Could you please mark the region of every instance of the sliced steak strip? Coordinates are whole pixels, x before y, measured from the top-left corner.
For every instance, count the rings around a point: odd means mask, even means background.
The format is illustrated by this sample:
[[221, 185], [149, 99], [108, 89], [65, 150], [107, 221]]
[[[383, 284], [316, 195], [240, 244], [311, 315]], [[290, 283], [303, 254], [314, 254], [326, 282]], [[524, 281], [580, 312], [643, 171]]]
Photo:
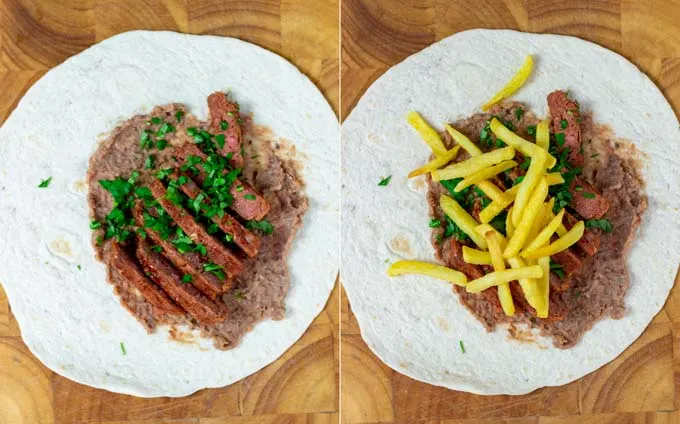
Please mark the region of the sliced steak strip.
[[[257, 255], [260, 244], [260, 238], [246, 228], [233, 217], [226, 213], [221, 219], [217, 214], [211, 217], [212, 221], [225, 233], [233, 236], [233, 242], [246, 253], [249, 257], [253, 257]], [[180, 187], [183, 193], [193, 200], [197, 198], [202, 191], [198, 185], [192, 180], [189, 174], [183, 174], [189, 180]], [[211, 199], [206, 196], [202, 202], [210, 205]], [[179, 178], [179, 173], [175, 173], [171, 176], [175, 179]]]
[[549, 94], [547, 100], [552, 120], [552, 129], [554, 134], [564, 134], [564, 145], [559, 147], [562, 149], [569, 149], [568, 161], [575, 167], [582, 167], [584, 163], [584, 156], [582, 152], [582, 142], [580, 122], [579, 105], [577, 102], [569, 98], [566, 92], [558, 90]]
[[566, 250], [555, 254], [550, 257], [556, 263], [562, 266], [565, 276], [570, 276], [575, 273], [578, 272], [582, 265], [582, 262], [580, 258], [570, 250]]
[[226, 308], [220, 306], [198, 291], [190, 282], [186, 283], [182, 282], [182, 275], [167, 261], [158, 253], [154, 252], [148, 242], [140, 239], [137, 246], [136, 255], [146, 273], [178, 304], [183, 308], [195, 319], [204, 324], [212, 324], [224, 321], [226, 317]]
[[[594, 256], [598, 252], [600, 245], [600, 236], [594, 231], [590, 229], [585, 229], [583, 236], [576, 244], [576, 248], [583, 252], [586, 256]], [[578, 219], [566, 211], [564, 217], [563, 223], [564, 221], [565, 228], [570, 229], [578, 222]]]
[[[242, 141], [242, 128], [238, 103], [229, 100], [226, 94], [222, 92], [215, 92], [207, 98], [210, 118], [210, 132], [214, 134], [221, 134], [225, 136], [225, 145], [219, 150], [225, 156], [229, 153], [233, 153], [230, 162], [235, 168], [239, 168], [243, 167], [244, 161], [243, 153], [241, 149]], [[226, 128], [223, 129], [223, 121]]]
[[[230, 188], [230, 193], [233, 197], [233, 202], [229, 207], [245, 220], [261, 220], [269, 212], [270, 206], [264, 198], [259, 194], [248, 184], [236, 179]], [[205, 161], [207, 157], [195, 144], [190, 143], [186, 143], [174, 150], [176, 158], [184, 164], [189, 156], [196, 156]], [[194, 177], [200, 185], [204, 184], [206, 176], [203, 168], [200, 164], [196, 166], [199, 171], [198, 175]]]
[[176, 305], [173, 302], [166, 294], [144, 275], [138, 265], [119, 243], [111, 241], [110, 260], [110, 264], [115, 272], [117, 273], [139, 291], [146, 301], [152, 305], [154, 309], [154, 315], [157, 317], [164, 315], [181, 315], [185, 312]]
[[194, 286], [207, 296], [213, 300], [218, 299], [220, 295], [232, 286], [233, 280], [229, 279], [225, 282], [221, 281], [218, 277], [211, 273], [204, 271], [203, 262], [199, 254], [191, 252], [182, 254], [176, 248], [169, 240], [165, 240], [155, 231], [149, 228], [144, 227], [144, 209], [141, 203], [137, 202], [133, 209], [133, 215], [136, 222], [140, 227], [144, 228], [148, 236], [157, 244], [161, 247], [166, 258], [170, 260], [181, 272], [192, 276]]
[[166, 197], [167, 192], [165, 187], [160, 181], [155, 179], [148, 185], [154, 197], [180, 228], [196, 243], [202, 244], [206, 247], [208, 256], [214, 263], [223, 267], [225, 273], [230, 277], [234, 277], [240, 273], [243, 269], [243, 261], [207, 232], [182, 206], [176, 205]]
[[595, 187], [576, 176], [570, 186], [569, 190], [573, 198], [571, 206], [579, 215], [585, 219], [599, 219], [609, 210], [609, 202], [599, 192]]

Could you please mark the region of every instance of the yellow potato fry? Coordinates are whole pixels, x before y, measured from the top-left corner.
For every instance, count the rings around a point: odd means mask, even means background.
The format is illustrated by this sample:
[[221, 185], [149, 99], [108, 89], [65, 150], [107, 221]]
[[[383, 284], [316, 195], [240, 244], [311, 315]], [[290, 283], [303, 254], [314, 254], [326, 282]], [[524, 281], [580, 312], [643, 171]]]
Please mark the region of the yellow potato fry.
[[466, 291], [472, 293], [477, 293], [490, 288], [490, 287], [508, 283], [514, 280], [540, 278], [543, 274], [542, 269], [537, 265], [520, 268], [501, 271], [495, 271], [475, 280], [470, 281], [466, 286]]
[[477, 156], [482, 154], [481, 149], [476, 145], [466, 136], [447, 124], [445, 126], [446, 130], [453, 139], [459, 145], [472, 156]]
[[463, 258], [466, 263], [478, 265], [491, 265], [491, 257], [489, 253], [490, 252], [478, 250], [467, 246], [463, 246], [462, 249], [463, 254]]
[[493, 201], [498, 201], [500, 202], [505, 200], [504, 193], [493, 183], [489, 181], [481, 181], [475, 185], [488, 197]]
[[531, 226], [524, 245], [520, 251], [524, 250], [526, 244], [534, 239], [544, 227], [543, 223], [545, 214], [547, 212], [546, 207], [547, 203], [540, 206], [540, 211], [536, 216]]
[[530, 197], [521, 220], [515, 228], [514, 232], [508, 243], [503, 255], [507, 258], [517, 255], [525, 243], [532, 225], [537, 216], [541, 210], [545, 199], [548, 193], [548, 185], [543, 177]]
[[550, 266], [550, 257], [542, 257], [538, 259], [538, 266], [540, 266], [543, 272], [543, 276], [536, 280], [537, 282], [537, 299], [535, 308], [538, 318], [547, 318], [549, 314], [549, 290], [550, 286], [549, 282]]
[[[537, 282], [535, 279], [527, 278], [521, 278], [517, 280], [519, 284], [522, 289], [524, 296], [528, 303], [535, 309], [536, 301], [538, 297], [537, 286]], [[507, 261], [513, 269], [517, 269], [526, 267], [527, 265], [524, 260], [516, 256], [508, 258], [507, 257]]]
[[481, 211], [479, 215], [480, 221], [483, 223], [488, 223], [514, 201], [516, 195], [519, 190], [521, 183], [509, 189], [504, 192], [504, 199], [501, 201], [494, 201]]
[[536, 144], [547, 152], [549, 149], [549, 120], [545, 119], [537, 124], [536, 129]]
[[551, 237], [555, 232], [561, 223], [564, 215], [565, 210], [563, 209], [554, 217], [550, 221], [527, 246], [524, 250], [529, 251], [535, 250], [549, 243]]
[[476, 172], [466, 177], [457, 184], [455, 188], [455, 192], [459, 192], [468, 187], [490, 179], [501, 173], [518, 165], [516, 161], [512, 160], [507, 160]]
[[432, 172], [432, 178], [436, 181], [452, 179], [462, 177], [466, 177], [476, 172], [488, 167], [513, 158], [515, 154], [515, 150], [511, 147], [506, 147], [472, 157], [464, 161], [453, 164], [443, 169]]
[[552, 173], [547, 173], [546, 176], [546, 180], [549, 186], [560, 184], [564, 184], [564, 179], [560, 172], [554, 172]]
[[401, 260], [392, 264], [387, 270], [387, 274], [392, 277], [404, 274], [419, 274], [450, 282], [457, 285], [465, 286], [467, 282], [467, 277], [461, 272], [443, 266], [419, 261], [405, 260]]
[[551, 256], [567, 249], [578, 241], [583, 235], [585, 226], [583, 221], [579, 221], [563, 236], [547, 246], [542, 247], [534, 250], [527, 251], [522, 253], [521, 256], [525, 258], [538, 258], [546, 256]]
[[438, 169], [444, 166], [454, 159], [455, 159], [461, 146], [456, 146], [451, 149], [447, 151], [444, 155], [435, 157], [434, 159], [423, 166], [416, 169], [412, 171], [408, 174], [408, 178], [412, 178], [420, 175], [425, 174]]
[[486, 103], [482, 106], [482, 110], [485, 111], [489, 110], [492, 106], [511, 95], [523, 85], [530, 75], [533, 67], [533, 59], [531, 55], [527, 55], [523, 63], [517, 72], [499, 92], [495, 95]]
[[[495, 116], [490, 123], [490, 128], [495, 135], [507, 144], [523, 154], [523, 155], [533, 157], [542, 153], [546, 153], [546, 151], [535, 144], [528, 141], [513, 132], [503, 125]], [[551, 155], [549, 153], [546, 165], [547, 168], [552, 168], [556, 163], [556, 159]]]
[[530, 197], [538, 183], [542, 179], [546, 172], [545, 164], [546, 158], [546, 153], [541, 153], [532, 158], [529, 168], [524, 178], [519, 185], [520, 187], [515, 199], [512, 216], [513, 224], [517, 227]]
[[506, 218], [506, 234], [508, 238], [510, 238], [514, 232], [514, 226], [511, 217], [512, 209], [511, 207], [508, 211]]
[[427, 143], [436, 156], [442, 156], [446, 154], [447, 150], [437, 131], [428, 124], [418, 112], [412, 111], [407, 114], [407, 121], [419, 134], [423, 140]]
[[487, 244], [485, 239], [474, 230], [480, 224], [458, 204], [455, 200], [448, 196], [443, 195], [440, 199], [440, 206], [446, 215], [453, 220], [456, 225], [471, 238], [476, 245], [482, 249], [487, 249]]
[[[505, 239], [492, 227], [488, 224], [483, 224], [477, 227], [477, 231], [485, 236], [489, 248], [489, 252], [494, 271], [499, 272], [505, 270], [505, 263], [503, 256], [501, 241]], [[513, 316], [515, 313], [515, 308], [508, 282], [498, 286], [498, 295], [501, 306], [504, 312], [507, 316]]]
[[[560, 236], [564, 236], [567, 232], [567, 230], [565, 226], [561, 223], [560, 224], [556, 230], [557, 234]], [[553, 219], [555, 216], [552, 211], [552, 207], [549, 212], [548, 217], [549, 219]], [[550, 199], [553, 200], [555, 199]]]

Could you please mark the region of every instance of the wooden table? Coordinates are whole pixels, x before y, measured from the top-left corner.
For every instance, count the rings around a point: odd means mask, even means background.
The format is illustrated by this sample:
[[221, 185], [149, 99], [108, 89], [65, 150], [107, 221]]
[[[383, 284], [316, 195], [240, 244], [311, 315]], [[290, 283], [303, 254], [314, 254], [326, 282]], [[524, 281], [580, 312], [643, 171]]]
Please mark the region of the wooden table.
[[[91, 45], [119, 32], [136, 29], [172, 30], [189, 33], [232, 36], [256, 43], [289, 59], [316, 82], [337, 111], [338, 106], [338, 1], [295, 0], [264, 0], [256, 2], [215, 0], [195, 1], [171, 0], [160, 1], [142, 0], [0, 0], [0, 123], [4, 121], [25, 91], [50, 68]], [[35, 359], [22, 342], [18, 326], [11, 313], [6, 296], [0, 287], [0, 424], [89, 423], [127, 424], [186, 423], [200, 424], [235, 423], [298, 423], [329, 424], [338, 422], [337, 348], [338, 344], [338, 295], [334, 293], [326, 308], [304, 335], [284, 356], [259, 372], [226, 388], [205, 390], [185, 398], [139, 399], [82, 386], [54, 374]]]
[[[362, 339], [346, 298], [342, 297], [341, 396], [342, 421], [349, 423], [397, 422], [401, 423], [480, 424], [484, 423], [549, 424], [680, 423], [680, 289], [677, 283], [666, 306], [641, 337], [620, 357], [608, 365], [578, 381], [562, 387], [539, 390], [529, 395], [516, 397], [500, 396], [483, 397], [444, 389], [415, 381], [388, 368], [371, 353]], [[391, 66], [436, 41], [456, 32], [473, 28], [504, 28], [573, 35], [596, 42], [626, 56], [645, 71], [661, 88], [676, 110], [680, 110], [680, 1], [576, 1], [424, 0], [410, 1], [342, 0], [342, 116], [346, 117], [368, 86]]]

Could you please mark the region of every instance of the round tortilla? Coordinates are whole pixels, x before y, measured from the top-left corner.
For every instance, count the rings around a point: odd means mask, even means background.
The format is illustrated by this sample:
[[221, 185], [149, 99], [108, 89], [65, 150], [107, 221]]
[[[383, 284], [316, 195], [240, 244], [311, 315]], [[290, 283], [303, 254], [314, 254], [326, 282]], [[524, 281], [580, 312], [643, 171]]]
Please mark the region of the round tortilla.
[[[186, 35], [169, 32], [138, 31], [121, 34], [96, 45], [51, 70], [29, 90], [0, 131], [0, 227], [6, 232], [0, 239], [0, 277], [28, 348], [50, 369], [79, 383], [143, 397], [164, 396], [184, 396], [202, 388], [226, 386], [251, 374], [277, 359], [300, 337], [326, 303], [338, 271], [338, 243], [328, 242], [339, 239], [339, 219], [338, 122], [330, 106], [310, 80], [286, 60], [257, 46], [232, 38]], [[190, 111], [203, 120], [207, 115], [206, 97], [215, 90], [230, 91], [245, 113], [253, 112], [255, 123], [266, 125], [279, 137], [294, 144], [310, 205], [287, 260], [292, 280], [286, 299], [287, 316], [284, 320], [260, 322], [232, 351], [214, 350], [211, 340], [198, 339], [192, 344], [170, 340], [167, 328], [160, 327], [151, 336], [120, 304], [106, 280], [105, 266], [96, 260], [91, 246], [85, 177], [89, 159], [102, 135], [133, 115], [148, 112], [156, 105], [178, 102], [187, 105]], [[54, 177], [48, 188], [37, 188], [42, 178]]]
[[[524, 394], [544, 386], [562, 385], [586, 375], [615, 358], [640, 335], [664, 303], [673, 284], [680, 257], [680, 180], [676, 160], [680, 153], [678, 120], [660, 91], [642, 72], [621, 56], [592, 43], [571, 37], [488, 30], [471, 30], [446, 38], [392, 67], [368, 89], [342, 127], [343, 220], [342, 279], [365, 340], [376, 355], [392, 368], [419, 381], [478, 394]], [[643, 172], [650, 204], [628, 258], [631, 283], [626, 299], [626, 314], [622, 320], [605, 319], [594, 326], [575, 347], [564, 351], [553, 347], [550, 340], [538, 338], [534, 344], [510, 339], [504, 326], [490, 333], [462, 306], [448, 283], [419, 276], [386, 277], [387, 262], [405, 258], [434, 261], [424, 176], [408, 182], [407, 173], [426, 162], [431, 152], [404, 118], [408, 111], [417, 110], [439, 129], [444, 123], [470, 116], [512, 77], [528, 53], [536, 59], [533, 75], [512, 99], [524, 102], [538, 115], [547, 116], [546, 95], [557, 89], [569, 89], [585, 110], [593, 110], [595, 122], [611, 124], [618, 138], [630, 139], [643, 154]], [[387, 188], [376, 185], [381, 177], [393, 175]], [[400, 241], [398, 249], [389, 247]], [[458, 345], [462, 340], [465, 352]]]

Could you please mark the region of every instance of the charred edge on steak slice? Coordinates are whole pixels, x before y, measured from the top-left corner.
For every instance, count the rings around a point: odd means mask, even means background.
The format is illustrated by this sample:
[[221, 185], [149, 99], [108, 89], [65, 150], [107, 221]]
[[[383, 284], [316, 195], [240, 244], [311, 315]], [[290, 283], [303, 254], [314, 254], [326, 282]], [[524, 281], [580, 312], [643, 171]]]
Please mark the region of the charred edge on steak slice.
[[[225, 157], [228, 153], [232, 153], [230, 162], [235, 168], [239, 168], [243, 167], [244, 161], [243, 152], [241, 148], [242, 144], [242, 126], [238, 104], [228, 99], [226, 94], [222, 92], [215, 92], [209, 96], [207, 100], [210, 119], [210, 132], [216, 135], [221, 134], [225, 136], [225, 145], [219, 150]], [[222, 122], [226, 122], [226, 129], [222, 129]]]
[[159, 286], [179, 305], [192, 317], [203, 324], [212, 324], [224, 321], [227, 315], [225, 306], [212, 301], [197, 290], [192, 284], [183, 282], [181, 273], [158, 253], [154, 252], [148, 242], [139, 238], [136, 253], [137, 258], [147, 274]]
[[[260, 238], [256, 235], [247, 229], [237, 220], [226, 212], [221, 218], [217, 215], [212, 215], [211, 220], [225, 233], [233, 236], [233, 242], [251, 258], [257, 255], [260, 245]], [[193, 200], [197, 198], [202, 191], [198, 185], [193, 181], [188, 173], [181, 173], [187, 178], [187, 182], [179, 187], [183, 193]], [[204, 194], [205, 197], [203, 202], [207, 204], [211, 204], [211, 198]], [[176, 180], [180, 175], [176, 170], [170, 177]]]
[[[230, 188], [230, 193], [233, 198], [233, 202], [229, 207], [245, 220], [261, 220], [269, 211], [270, 207], [266, 200], [248, 184], [240, 180], [236, 179]], [[194, 144], [190, 143], [187, 143], [175, 149], [174, 153], [181, 164], [186, 163], [187, 158], [191, 156], [198, 156], [203, 162], [208, 157]], [[206, 176], [204, 169], [201, 164], [197, 164], [198, 174], [194, 176], [196, 182], [202, 186], [205, 182]]]
[[243, 263], [240, 258], [207, 232], [182, 206], [176, 205], [166, 197], [167, 192], [165, 186], [158, 180], [154, 180], [149, 185], [152, 194], [161, 206], [182, 230], [196, 243], [204, 245], [207, 250], [208, 256], [214, 263], [223, 267], [225, 273], [232, 278], [238, 275], [243, 269]]
[[218, 299], [225, 290], [233, 284], [233, 280], [228, 277], [228, 282], [222, 282], [218, 277], [211, 273], [204, 271], [202, 258], [198, 253], [190, 252], [182, 254], [176, 248], [169, 240], [165, 240], [155, 231], [144, 226], [144, 208], [141, 202], [137, 201], [133, 208], [133, 216], [138, 226], [144, 229], [147, 234], [155, 243], [161, 247], [166, 258], [170, 260], [181, 272], [192, 276], [192, 284], [199, 290], [213, 300]]
[[184, 313], [163, 291], [147, 278], [133, 259], [118, 242], [112, 241], [110, 244], [111, 254], [110, 264], [112, 268], [123, 278], [139, 291], [146, 301], [150, 303], [154, 309], [154, 314], [157, 318], [163, 315], [180, 315]]

